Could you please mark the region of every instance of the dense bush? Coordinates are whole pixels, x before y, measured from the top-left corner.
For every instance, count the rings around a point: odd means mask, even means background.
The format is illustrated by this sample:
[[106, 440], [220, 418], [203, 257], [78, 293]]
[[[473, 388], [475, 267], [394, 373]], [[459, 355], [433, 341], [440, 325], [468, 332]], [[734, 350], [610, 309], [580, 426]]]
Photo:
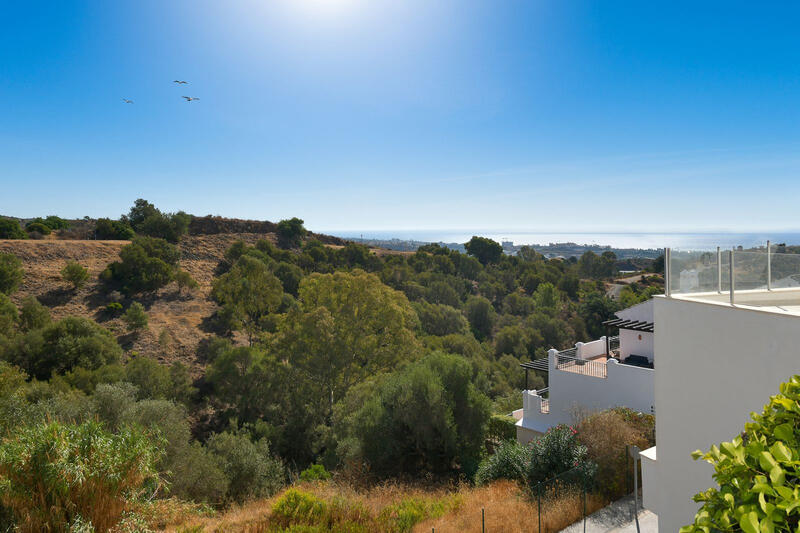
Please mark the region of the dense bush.
[[146, 489], [151, 493], [158, 483], [154, 465], [160, 456], [157, 449], [142, 431], [125, 427], [114, 433], [107, 432], [99, 423], [91, 422], [75, 425], [54, 422], [20, 428], [0, 443], [0, 502], [13, 511], [16, 527], [22, 532], [69, 531], [78, 519], [98, 531], [106, 531], [119, 522], [130, 501]]
[[307, 235], [307, 231], [303, 225], [304, 221], [296, 217], [290, 219], [282, 220], [277, 224], [276, 233], [279, 247], [287, 249], [299, 247], [303, 238]]
[[9, 295], [15, 292], [21, 283], [23, 278], [24, 272], [22, 267], [22, 263], [15, 255], [7, 253], [0, 253], [0, 293]]
[[480, 464], [475, 476], [475, 481], [479, 486], [499, 479], [506, 479], [524, 483], [527, 479], [531, 458], [531, 450], [529, 446], [519, 443], [515, 440], [507, 440], [497, 447], [494, 453], [483, 460]]
[[147, 313], [145, 311], [144, 306], [138, 302], [133, 301], [123, 315], [123, 319], [129, 331], [135, 332], [147, 328], [149, 322]]
[[27, 235], [21, 227], [18, 221], [11, 219], [0, 217], [0, 239], [26, 239]]
[[62, 279], [67, 282], [76, 290], [83, 286], [89, 278], [89, 274], [88, 270], [75, 261], [68, 261], [67, 263], [61, 271]]
[[48, 379], [53, 373], [62, 374], [78, 366], [89, 369], [94, 369], [106, 364], [118, 361], [123, 352], [110, 332], [89, 319], [74, 317], [67, 317], [57, 322], [51, 323], [43, 328], [30, 331], [6, 349], [4, 353], [0, 353], [5, 359], [21, 367], [30, 375], [38, 379]]
[[516, 421], [512, 416], [495, 414], [491, 416], [487, 424], [487, 438], [500, 442], [508, 440], [512, 440], [516, 438]]
[[33, 221], [26, 224], [25, 231], [30, 234], [49, 235], [52, 231], [50, 227], [43, 223]]
[[120, 261], [109, 264], [101, 276], [105, 281], [118, 283], [123, 292], [131, 294], [156, 290], [168, 284], [173, 279], [180, 256], [178, 248], [162, 239], [150, 237], [138, 237], [120, 251]]
[[[24, 299], [19, 310], [19, 326], [21, 330], [25, 332], [46, 327], [52, 321], [49, 309], [43, 305], [33, 296], [29, 296]], [[3, 327], [0, 327], [1, 332]]]
[[331, 475], [323, 465], [319, 464], [313, 464], [308, 468], [304, 470], [300, 473], [300, 481], [326, 481], [331, 479]]
[[227, 498], [232, 501], [241, 502], [252, 498], [272, 495], [279, 490], [285, 481], [285, 470], [283, 464], [271, 454], [267, 440], [262, 438], [254, 443], [246, 433], [240, 432], [226, 432], [212, 435], [207, 442], [207, 448], [217, 459], [222, 470], [229, 479]]
[[[12, 335], [17, 324], [19, 314], [17, 308], [8, 296], [0, 292], [0, 337]], [[0, 354], [2, 354], [2, 344], [0, 344]]]
[[744, 432], [729, 442], [724, 442], [704, 453], [698, 450], [692, 454], [695, 459], [703, 459], [714, 467], [714, 479], [718, 485], [694, 496], [694, 501], [703, 503], [692, 524], [681, 528], [681, 533], [697, 533], [709, 531], [742, 531], [746, 533], [760, 533], [766, 531], [796, 531], [800, 525], [800, 516], [797, 512], [800, 483], [797, 467], [800, 456], [800, 376], [794, 376], [786, 383], [781, 384], [779, 394], [771, 397], [761, 414], [752, 413], [752, 421], [745, 424]]
[[117, 221], [106, 218], [101, 218], [96, 221], [95, 232], [95, 238], [103, 240], [130, 240], [135, 237], [135, 233], [128, 223], [123, 221]]
[[653, 419], [651, 415], [641, 414], [625, 408], [616, 408], [592, 414], [580, 422], [576, 429], [579, 442], [586, 446], [588, 458], [597, 465], [597, 487], [605, 494], [611, 497], [620, 497], [627, 491], [630, 474], [630, 460], [627, 446], [635, 445], [643, 450], [654, 444], [652, 440], [652, 429]]
[[598, 465], [589, 460], [587, 448], [577, 440], [577, 432], [574, 428], [563, 424], [552, 427], [542, 436], [531, 442], [531, 458], [528, 471], [528, 480], [532, 485], [571, 470], [575, 469], [583, 480], [593, 480]]
[[[390, 376], [373, 393], [351, 398], [342, 405], [339, 422], [340, 452], [345, 458], [366, 460], [376, 472], [390, 473], [427, 471], [440, 472], [461, 471], [471, 476], [477, 467], [485, 437], [485, 428], [490, 408], [488, 399], [476, 390], [470, 379], [471, 372], [470, 365], [460, 357], [442, 354], [431, 354], [424, 359]], [[352, 404], [362, 403], [361, 407], [349, 413]]]

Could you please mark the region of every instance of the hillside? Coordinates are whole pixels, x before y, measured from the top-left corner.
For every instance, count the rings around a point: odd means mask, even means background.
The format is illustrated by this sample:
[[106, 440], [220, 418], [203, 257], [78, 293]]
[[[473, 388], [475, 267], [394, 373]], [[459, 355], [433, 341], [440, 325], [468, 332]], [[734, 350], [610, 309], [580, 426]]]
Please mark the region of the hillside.
[[[104, 310], [108, 300], [101, 291], [98, 276], [107, 264], [118, 259], [119, 250], [129, 241], [51, 240], [0, 240], [0, 253], [11, 253], [22, 259], [25, 275], [22, 287], [11, 299], [18, 305], [28, 296], [33, 296], [49, 307], [54, 318], [69, 316], [83, 316], [94, 319], [115, 333], [124, 348], [156, 358], [163, 362], [181, 361], [197, 373], [200, 365], [197, 355], [198, 344], [210, 335], [203, 323], [214, 314], [217, 307], [208, 297], [215, 272], [226, 249], [238, 239], [251, 244], [262, 238], [274, 240], [273, 234], [238, 233], [236, 234], [189, 235], [182, 240], [180, 247], [182, 254], [181, 265], [200, 284], [197, 290], [179, 295], [176, 286], [172, 284], [141, 300], [149, 314], [149, 329], [135, 338], [126, 334], [124, 325], [119, 317], [112, 317]], [[69, 260], [77, 261], [89, 270], [91, 277], [85, 288], [73, 291], [61, 280], [60, 271]], [[169, 340], [160, 344], [158, 339], [164, 330], [168, 332]]]

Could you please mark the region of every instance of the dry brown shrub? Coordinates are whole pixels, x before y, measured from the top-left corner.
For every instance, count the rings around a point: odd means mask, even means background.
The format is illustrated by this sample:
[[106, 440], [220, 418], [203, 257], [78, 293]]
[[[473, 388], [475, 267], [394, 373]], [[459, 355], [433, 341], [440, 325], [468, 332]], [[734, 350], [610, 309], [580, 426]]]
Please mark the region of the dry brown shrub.
[[[537, 502], [524, 493], [517, 484], [511, 481], [496, 481], [486, 486], [462, 491], [463, 503], [453, 512], [436, 519], [425, 521], [417, 525], [413, 531], [419, 533], [427, 533], [433, 528], [439, 533], [481, 532], [481, 508], [485, 511], [485, 531], [501, 531], [507, 533], [521, 533], [538, 532], [539, 519]], [[583, 518], [583, 495], [581, 490], [565, 493], [557, 499], [542, 503], [542, 533], [559, 531]], [[598, 495], [588, 494], [586, 504], [587, 515], [605, 506], [608, 502]]]
[[577, 436], [579, 441], [587, 447], [590, 459], [598, 465], [598, 470], [596, 480], [597, 485], [602, 492], [611, 497], [620, 497], [627, 492], [631, 473], [631, 464], [627, 449], [627, 445], [635, 445], [643, 449], [648, 448], [648, 441], [642, 428], [627, 420], [619, 410], [608, 410], [592, 414], [584, 418], [577, 427]]

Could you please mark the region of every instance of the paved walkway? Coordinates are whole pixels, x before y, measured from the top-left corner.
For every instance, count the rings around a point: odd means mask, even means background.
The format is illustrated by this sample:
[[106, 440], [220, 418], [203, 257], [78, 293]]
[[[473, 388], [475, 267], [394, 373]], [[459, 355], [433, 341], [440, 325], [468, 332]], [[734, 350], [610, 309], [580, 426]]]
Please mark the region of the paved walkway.
[[[611, 504], [587, 517], [586, 528], [586, 533], [637, 533], [634, 517], [634, 504], [632, 495]], [[658, 533], [657, 518], [652, 512], [640, 509], [638, 517], [640, 529], [639, 533]], [[583, 533], [583, 520], [563, 530], [564, 533]]]

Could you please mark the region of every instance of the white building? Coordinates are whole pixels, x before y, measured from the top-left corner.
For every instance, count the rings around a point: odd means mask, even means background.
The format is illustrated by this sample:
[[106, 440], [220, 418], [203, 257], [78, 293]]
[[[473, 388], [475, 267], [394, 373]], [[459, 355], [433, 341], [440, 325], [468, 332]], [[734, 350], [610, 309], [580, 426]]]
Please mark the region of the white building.
[[[556, 425], [573, 423], [576, 413], [583, 411], [594, 411], [623, 406], [642, 412], [651, 413], [654, 405], [654, 355], [653, 304], [651, 300], [616, 313], [617, 318], [606, 322], [608, 328], [619, 328], [619, 337], [604, 337], [588, 343], [577, 343], [575, 347], [564, 351], [550, 350], [547, 358], [521, 364], [526, 372], [526, 388], [523, 392], [523, 408], [515, 412], [518, 442], [527, 442]], [[548, 372], [548, 387], [540, 390], [527, 390], [528, 372], [535, 370]]]
[[658, 515], [659, 531], [673, 533], [692, 522], [699, 505], [691, 500], [693, 495], [716, 485], [712, 478], [713, 468], [705, 462], [692, 460], [690, 453], [697, 449], [707, 451], [712, 445], [730, 440], [741, 432], [751, 412], [760, 412], [771, 396], [778, 392], [780, 383], [786, 381], [800, 370], [800, 290], [790, 282], [800, 274], [800, 255], [738, 252], [718, 254], [714, 266], [716, 273], [693, 290], [702, 292], [687, 292], [676, 273], [690, 267], [697, 255], [666, 253], [667, 295], [654, 297], [655, 351], [658, 355], [658, 371], [655, 375], [656, 434], [657, 446], [641, 453], [644, 506]]

